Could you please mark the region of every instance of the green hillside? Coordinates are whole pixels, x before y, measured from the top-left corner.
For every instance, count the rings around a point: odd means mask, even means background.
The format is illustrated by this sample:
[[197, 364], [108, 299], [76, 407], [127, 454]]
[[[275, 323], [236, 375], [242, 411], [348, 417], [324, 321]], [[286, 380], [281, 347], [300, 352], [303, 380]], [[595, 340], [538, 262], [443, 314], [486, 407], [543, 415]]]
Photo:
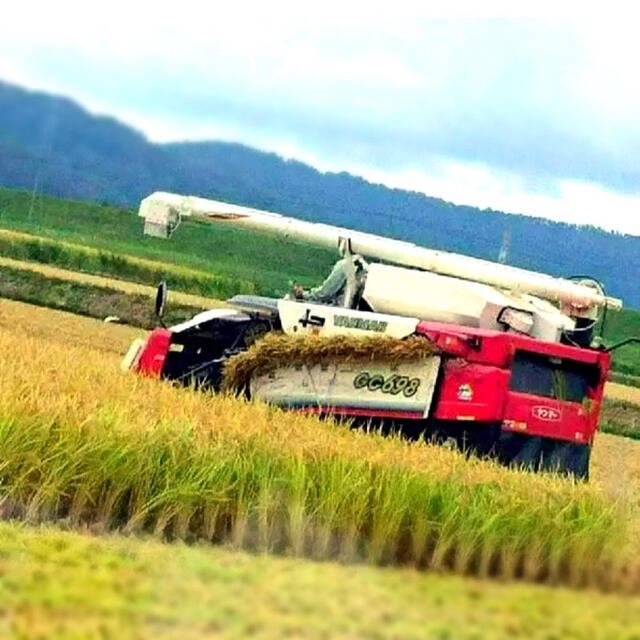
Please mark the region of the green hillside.
[[[633, 309], [624, 309], [619, 312], [608, 312], [606, 321], [604, 334], [605, 344], [612, 345], [631, 337], [640, 337], [640, 311]], [[633, 376], [640, 376], [640, 344], [631, 344], [614, 351], [613, 360], [615, 369], [621, 373]]]

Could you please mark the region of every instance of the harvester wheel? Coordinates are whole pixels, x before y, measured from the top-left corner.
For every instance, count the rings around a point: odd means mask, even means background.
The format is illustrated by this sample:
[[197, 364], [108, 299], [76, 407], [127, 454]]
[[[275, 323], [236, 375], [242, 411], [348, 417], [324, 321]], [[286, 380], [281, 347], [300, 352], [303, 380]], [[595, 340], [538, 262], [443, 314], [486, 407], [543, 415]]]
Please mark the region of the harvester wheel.
[[564, 475], [573, 475], [576, 479], [587, 481], [589, 478], [589, 464], [591, 447], [587, 445], [545, 439], [542, 455], [540, 470], [555, 472]]
[[498, 458], [503, 464], [515, 467], [527, 469], [531, 471], [538, 471], [540, 463], [542, 448], [542, 437], [530, 436], [518, 433], [502, 432], [499, 439], [497, 448]]
[[540, 437], [514, 433], [502, 432], [499, 439], [497, 449], [498, 458], [502, 463], [510, 466], [528, 469], [532, 471], [540, 471], [553, 472], [574, 477], [579, 480], [588, 480], [589, 474], [589, 464], [591, 448], [587, 445], [577, 444]]

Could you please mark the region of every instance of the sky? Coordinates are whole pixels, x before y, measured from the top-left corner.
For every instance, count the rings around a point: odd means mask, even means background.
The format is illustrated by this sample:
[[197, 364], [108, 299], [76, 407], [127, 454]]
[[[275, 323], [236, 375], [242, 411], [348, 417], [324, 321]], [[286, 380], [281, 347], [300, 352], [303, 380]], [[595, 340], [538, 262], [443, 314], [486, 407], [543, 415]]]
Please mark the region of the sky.
[[304, 161], [322, 170], [347, 171], [386, 185], [419, 191], [455, 202], [585, 224], [640, 235], [640, 48], [635, 16], [609, 11], [615, 18], [598, 15], [577, 19], [554, 3], [537, 3], [537, 14], [518, 14], [517, 3], [485, 2], [480, 16], [471, 2], [454, 2], [445, 15], [415, 9], [422, 4], [399, 1], [392, 3], [201, 3], [184, 0], [165, 9], [156, 4], [112, 1], [98, 6], [85, 2], [37, 3], [26, 1], [12, 7], [0, 24], [0, 79], [72, 97], [93, 112], [112, 114], [157, 141], [217, 139], [235, 141]]

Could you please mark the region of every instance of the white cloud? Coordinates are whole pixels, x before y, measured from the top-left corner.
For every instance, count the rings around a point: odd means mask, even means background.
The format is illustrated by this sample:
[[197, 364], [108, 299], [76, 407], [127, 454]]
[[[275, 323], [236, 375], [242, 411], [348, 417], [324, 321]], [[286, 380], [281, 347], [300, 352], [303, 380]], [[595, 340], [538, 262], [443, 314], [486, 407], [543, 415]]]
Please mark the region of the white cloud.
[[[408, 2], [385, 5], [330, 3], [310, 14], [295, 3], [271, 2], [267, 5], [185, 2], [168, 6], [115, 1], [99, 7], [87, 2], [19, 3], [0, 25], [0, 78], [73, 96], [94, 111], [109, 112], [133, 124], [157, 140], [216, 138], [235, 140], [310, 161], [322, 168], [345, 169], [386, 184], [414, 189], [457, 202], [640, 233], [635, 212], [640, 206], [640, 88], [635, 67], [640, 51], [633, 19], [525, 22], [423, 21], [408, 14], [478, 15], [477, 3], [457, 2], [447, 12]], [[522, 15], [515, 2], [483, 2], [484, 15]], [[546, 16], [570, 13], [561, 3], [542, 2], [527, 13]]]

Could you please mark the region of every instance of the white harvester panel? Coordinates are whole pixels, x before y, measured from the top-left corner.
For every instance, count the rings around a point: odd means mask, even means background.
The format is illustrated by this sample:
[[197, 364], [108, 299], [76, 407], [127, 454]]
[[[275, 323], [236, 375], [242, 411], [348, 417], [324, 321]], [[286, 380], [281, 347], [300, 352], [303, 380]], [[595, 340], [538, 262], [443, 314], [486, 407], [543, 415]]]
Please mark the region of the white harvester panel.
[[557, 341], [561, 333], [574, 327], [574, 322], [550, 304], [530, 296], [511, 295], [484, 284], [413, 269], [374, 263], [369, 266], [363, 297], [372, 309], [381, 313], [396, 313], [406, 316], [413, 316], [421, 319], [503, 331], [509, 326], [519, 331], [544, 340]]
[[320, 410], [341, 409], [348, 413], [349, 409], [379, 410], [418, 414], [426, 418], [431, 406], [441, 357], [435, 355], [420, 361], [409, 361], [396, 364], [377, 362], [366, 360], [341, 362], [324, 365], [319, 364], [309, 367], [303, 364], [281, 368], [251, 379], [250, 386], [251, 396], [282, 407], [291, 408], [311, 407]]
[[412, 269], [373, 263], [369, 267], [363, 297], [375, 312], [386, 313], [396, 313], [431, 320], [479, 327], [480, 319], [488, 300], [500, 295], [495, 289], [489, 286]]
[[307, 333], [329, 336], [334, 335], [344, 335], [361, 336], [381, 334], [400, 339], [414, 334], [418, 323], [418, 318], [405, 317], [380, 313], [374, 313], [332, 306], [314, 304], [291, 300], [279, 300], [277, 304], [283, 331], [288, 334]]
[[179, 333], [214, 319], [238, 315], [238, 311], [234, 309], [219, 308], [205, 311], [195, 315], [190, 319], [182, 323], [170, 327], [171, 333]]

